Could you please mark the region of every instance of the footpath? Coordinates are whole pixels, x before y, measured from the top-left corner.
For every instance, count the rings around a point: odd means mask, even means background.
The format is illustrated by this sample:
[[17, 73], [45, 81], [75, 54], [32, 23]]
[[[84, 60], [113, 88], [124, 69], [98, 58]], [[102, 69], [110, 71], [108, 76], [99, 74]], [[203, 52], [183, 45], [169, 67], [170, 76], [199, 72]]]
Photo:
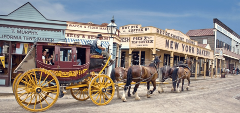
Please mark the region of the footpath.
[[[6, 97], [7, 96], [14, 96], [12, 89], [12, 86], [7, 87], [3, 86], [0, 86], [0, 96]], [[191, 82], [202, 80], [218, 79], [223, 79], [225, 78], [221, 78], [220, 75], [217, 75], [217, 77], [213, 76], [213, 78], [212, 78], [208, 76], [204, 77], [205, 76], [198, 76], [195, 80], [195, 77], [191, 77]], [[226, 74], [226, 78], [229, 77], [238, 76], [240, 75], [236, 75], [228, 74], [227, 76]], [[67, 89], [67, 94], [65, 95], [70, 95], [68, 94], [72, 95], [71, 94]]]

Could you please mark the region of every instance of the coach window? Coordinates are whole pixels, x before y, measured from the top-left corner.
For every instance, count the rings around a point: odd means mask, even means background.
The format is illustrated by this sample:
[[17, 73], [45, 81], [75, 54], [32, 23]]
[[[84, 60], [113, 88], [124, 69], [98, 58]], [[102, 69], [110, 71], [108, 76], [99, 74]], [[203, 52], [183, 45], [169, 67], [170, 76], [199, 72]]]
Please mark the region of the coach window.
[[72, 61], [72, 52], [71, 48], [60, 48], [60, 61]]

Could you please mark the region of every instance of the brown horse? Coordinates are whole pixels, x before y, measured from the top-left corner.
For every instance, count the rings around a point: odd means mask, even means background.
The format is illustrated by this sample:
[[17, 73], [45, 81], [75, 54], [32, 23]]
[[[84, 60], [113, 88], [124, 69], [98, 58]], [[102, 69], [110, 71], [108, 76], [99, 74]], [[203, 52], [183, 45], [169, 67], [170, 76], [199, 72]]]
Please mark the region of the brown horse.
[[[181, 65], [178, 67], [169, 68], [163, 67], [160, 69], [160, 71], [162, 74], [162, 80], [160, 81], [164, 82], [168, 77], [172, 78], [172, 81], [173, 87], [172, 91], [176, 91], [176, 84], [177, 86], [177, 92], [180, 92], [179, 88], [178, 90], [179, 84], [182, 80], [182, 86], [181, 90], [183, 91], [184, 79], [187, 79], [188, 81], [188, 85], [186, 89], [187, 90], [189, 90], [190, 82], [191, 71], [190, 66], [191, 68], [192, 63], [191, 59], [186, 59], [186, 62], [187, 66]], [[182, 62], [181, 60], [179, 63]], [[163, 90], [162, 91], [163, 93]]]
[[[112, 69], [111, 74], [111, 80], [112, 78], [113, 82], [117, 83], [116, 82], [119, 83], [117, 82], [122, 82], [126, 83], [127, 79], [127, 72], [128, 68], [119, 67], [115, 67], [117, 68]], [[117, 97], [120, 98], [119, 92], [119, 88], [118, 84], [116, 85], [117, 93]], [[128, 91], [128, 96], [131, 96], [130, 91], [130, 87]]]
[[[160, 61], [159, 59], [161, 56], [158, 57], [156, 56], [153, 62], [148, 66], [134, 65], [130, 67], [129, 68], [127, 74], [127, 81], [125, 87], [124, 85], [124, 90], [122, 98], [123, 102], [127, 101], [125, 96], [126, 92], [126, 91], [129, 87], [130, 86], [132, 81], [136, 82], [133, 93], [134, 96], [135, 94], [135, 99], [138, 100], [140, 100], [140, 98], [137, 93], [137, 90], [140, 84], [140, 82], [147, 82], [147, 88], [148, 92], [147, 93], [147, 97], [150, 97], [150, 93], [151, 95], [156, 89], [156, 80], [158, 77], [158, 72], [157, 70], [159, 66]], [[153, 85], [153, 90], [149, 90], [150, 88], [150, 81]]]

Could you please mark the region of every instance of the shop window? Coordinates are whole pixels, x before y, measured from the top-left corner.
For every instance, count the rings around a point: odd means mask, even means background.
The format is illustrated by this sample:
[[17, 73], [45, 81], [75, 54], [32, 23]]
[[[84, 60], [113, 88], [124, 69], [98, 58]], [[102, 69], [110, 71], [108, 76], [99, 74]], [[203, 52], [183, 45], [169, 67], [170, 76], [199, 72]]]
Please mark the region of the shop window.
[[141, 51], [141, 64], [139, 65], [145, 65], [145, 51]]
[[9, 54], [9, 44], [10, 46], [9, 42], [1, 42], [0, 45], [1, 50], [0, 51], [1, 51], [0, 54], [1, 58], [4, 59], [5, 63], [3, 64], [0, 60], [0, 76], [3, 75], [7, 75], [8, 73], [8, 68]]
[[203, 39], [203, 44], [207, 44], [207, 39]]
[[71, 61], [72, 59], [72, 52], [71, 48], [60, 48], [60, 61]]
[[216, 48], [219, 48], [219, 40], [216, 40]]
[[136, 51], [132, 52], [132, 64], [135, 65], [139, 65], [139, 51]]
[[121, 67], [125, 67], [125, 56], [126, 52], [122, 52], [121, 55]]

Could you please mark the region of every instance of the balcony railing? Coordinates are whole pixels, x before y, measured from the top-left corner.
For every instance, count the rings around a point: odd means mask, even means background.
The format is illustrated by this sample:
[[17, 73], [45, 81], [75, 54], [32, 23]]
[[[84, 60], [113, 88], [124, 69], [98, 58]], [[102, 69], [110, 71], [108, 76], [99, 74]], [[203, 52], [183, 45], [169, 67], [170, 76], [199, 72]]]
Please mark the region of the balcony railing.
[[218, 54], [219, 56], [221, 51], [222, 51], [222, 55], [225, 56], [231, 57], [236, 59], [240, 59], [240, 55], [227, 50], [228, 49], [222, 48], [216, 48], [215, 55]]

